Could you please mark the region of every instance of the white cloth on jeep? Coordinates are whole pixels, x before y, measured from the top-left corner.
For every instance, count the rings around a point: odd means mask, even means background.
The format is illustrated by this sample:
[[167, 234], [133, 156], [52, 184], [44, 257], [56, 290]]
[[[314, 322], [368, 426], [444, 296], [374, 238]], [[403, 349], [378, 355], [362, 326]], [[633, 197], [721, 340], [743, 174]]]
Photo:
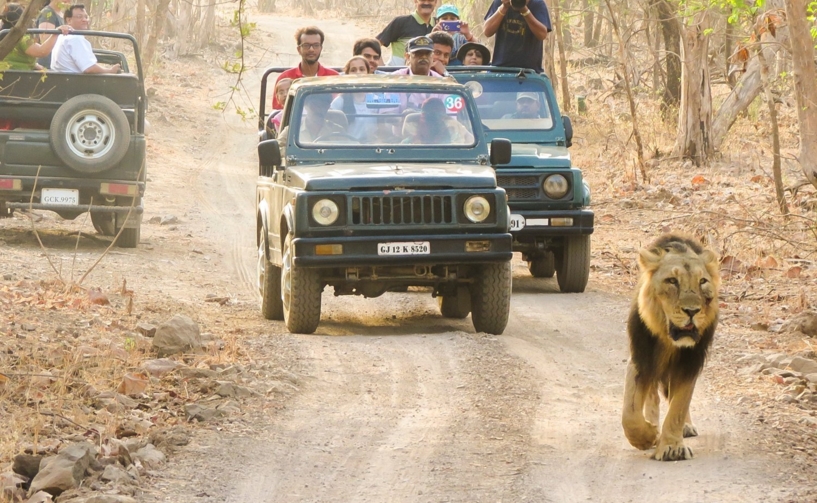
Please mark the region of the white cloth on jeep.
[[80, 35], [71, 34], [59, 36], [52, 52], [52, 60], [51, 67], [53, 71], [64, 72], [83, 73], [89, 68], [97, 63], [97, 59], [93, 52], [91, 44], [86, 38]]

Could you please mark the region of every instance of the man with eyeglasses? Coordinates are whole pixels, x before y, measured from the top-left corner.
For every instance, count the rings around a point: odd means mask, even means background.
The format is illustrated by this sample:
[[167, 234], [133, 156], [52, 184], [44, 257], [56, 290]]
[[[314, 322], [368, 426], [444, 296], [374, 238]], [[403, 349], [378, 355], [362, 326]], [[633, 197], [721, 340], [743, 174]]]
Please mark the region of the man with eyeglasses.
[[120, 72], [120, 64], [107, 67], [99, 65], [90, 42], [83, 36], [76, 32], [81, 31], [86, 31], [90, 29], [90, 19], [83, 4], [75, 4], [68, 7], [64, 14], [65, 23], [74, 30], [74, 34], [59, 37], [52, 52], [51, 68], [55, 71], [62, 72], [93, 74], [116, 74]]
[[[276, 83], [283, 78], [288, 78], [294, 80], [305, 77], [326, 76], [338, 75], [338, 72], [329, 68], [323, 66], [318, 62], [320, 58], [325, 37], [323, 31], [314, 26], [299, 28], [294, 35], [297, 43], [297, 50], [302, 59], [299, 65], [283, 72], [277, 78]], [[277, 97], [273, 96], [273, 109], [279, 109], [283, 108], [283, 104], [278, 102]]]

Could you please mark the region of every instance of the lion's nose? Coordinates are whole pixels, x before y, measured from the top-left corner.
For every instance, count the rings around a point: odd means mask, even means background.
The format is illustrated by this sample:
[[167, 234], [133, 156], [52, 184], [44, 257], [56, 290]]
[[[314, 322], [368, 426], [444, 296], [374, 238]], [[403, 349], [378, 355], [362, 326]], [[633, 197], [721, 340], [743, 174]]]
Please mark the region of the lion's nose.
[[692, 319], [700, 310], [699, 308], [683, 308], [683, 311]]

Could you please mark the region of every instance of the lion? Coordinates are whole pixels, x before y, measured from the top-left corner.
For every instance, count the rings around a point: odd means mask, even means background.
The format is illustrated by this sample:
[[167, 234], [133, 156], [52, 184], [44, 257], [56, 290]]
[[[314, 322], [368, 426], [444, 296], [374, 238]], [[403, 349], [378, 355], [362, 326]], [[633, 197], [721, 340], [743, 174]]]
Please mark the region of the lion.
[[[717, 326], [719, 313], [718, 294], [720, 284], [718, 256], [694, 239], [683, 235], [670, 233], [662, 236], [639, 253], [638, 262], [640, 271], [637, 291], [629, 316], [627, 328], [630, 344], [630, 358], [627, 365], [622, 416], [622, 426], [629, 443], [640, 450], [655, 448], [652, 458], [666, 461], [692, 459], [692, 449], [684, 445], [684, 437], [697, 436], [698, 432], [691, 419], [689, 409], [696, 381], [703, 368]], [[659, 389], [667, 400], [669, 407], [659, 434]]]

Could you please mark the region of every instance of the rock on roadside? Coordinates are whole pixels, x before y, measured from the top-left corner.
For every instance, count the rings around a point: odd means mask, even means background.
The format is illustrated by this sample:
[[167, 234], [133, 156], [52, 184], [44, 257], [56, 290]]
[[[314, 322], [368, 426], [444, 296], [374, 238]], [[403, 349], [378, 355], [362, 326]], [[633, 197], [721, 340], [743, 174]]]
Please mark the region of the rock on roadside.
[[39, 472], [32, 481], [29, 492], [34, 494], [40, 491], [45, 491], [56, 496], [65, 491], [79, 486], [89, 465], [96, 455], [96, 450], [93, 445], [87, 442], [80, 442], [69, 446], [62, 450], [55, 456], [44, 458], [41, 463]]
[[199, 351], [204, 347], [199, 327], [191, 318], [181, 315], [175, 315], [169, 320], [161, 324], [156, 330], [153, 340], [153, 347], [160, 358], [186, 352], [194, 352]]

